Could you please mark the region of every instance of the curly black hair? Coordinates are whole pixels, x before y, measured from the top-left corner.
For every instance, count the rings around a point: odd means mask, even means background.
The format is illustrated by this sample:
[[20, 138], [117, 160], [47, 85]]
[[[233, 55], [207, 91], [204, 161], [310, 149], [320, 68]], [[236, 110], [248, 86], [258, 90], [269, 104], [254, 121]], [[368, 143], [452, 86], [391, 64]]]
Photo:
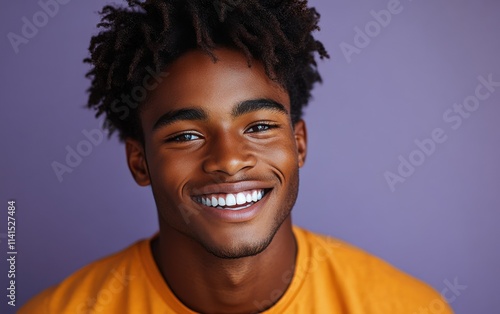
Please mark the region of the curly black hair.
[[106, 119], [105, 127], [112, 133], [117, 129], [121, 141], [127, 138], [141, 139], [142, 133], [139, 116], [140, 105], [128, 102], [130, 109], [119, 115], [117, 104], [123, 95], [129, 95], [134, 87], [142, 86], [144, 78], [152, 73], [159, 73], [188, 50], [198, 49], [210, 55], [215, 63], [218, 60], [214, 50], [221, 47], [236, 48], [246, 55], [250, 67], [253, 59], [263, 63], [267, 75], [287, 90], [291, 100], [291, 118], [293, 123], [297, 122], [302, 115], [302, 109], [309, 101], [314, 83], [321, 82], [315, 58], [315, 51], [322, 58], [330, 58], [323, 45], [312, 36], [312, 32], [319, 29], [318, 23], [320, 15], [314, 8], [308, 8], [306, 0], [149, 0], [143, 2], [136, 0], [127, 0], [128, 7], [106, 5], [101, 12], [102, 20], [97, 26], [101, 29], [99, 33], [92, 37], [89, 49], [91, 56], [83, 61], [93, 66], [86, 76], [91, 79], [87, 107], [96, 110], [96, 118], [105, 113]]

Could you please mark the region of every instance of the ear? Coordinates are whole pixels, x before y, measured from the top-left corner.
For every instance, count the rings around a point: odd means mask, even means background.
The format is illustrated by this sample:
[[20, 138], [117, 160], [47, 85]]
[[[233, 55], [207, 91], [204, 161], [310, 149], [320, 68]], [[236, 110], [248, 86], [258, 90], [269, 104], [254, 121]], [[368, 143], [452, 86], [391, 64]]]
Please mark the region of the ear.
[[126, 139], [125, 146], [126, 148], [127, 162], [132, 175], [137, 184], [141, 186], [146, 186], [150, 185], [150, 179], [143, 145], [139, 141], [132, 139]]
[[294, 126], [294, 133], [298, 154], [298, 164], [299, 168], [303, 166], [305, 162], [307, 151], [307, 132], [305, 122], [304, 120], [300, 119]]

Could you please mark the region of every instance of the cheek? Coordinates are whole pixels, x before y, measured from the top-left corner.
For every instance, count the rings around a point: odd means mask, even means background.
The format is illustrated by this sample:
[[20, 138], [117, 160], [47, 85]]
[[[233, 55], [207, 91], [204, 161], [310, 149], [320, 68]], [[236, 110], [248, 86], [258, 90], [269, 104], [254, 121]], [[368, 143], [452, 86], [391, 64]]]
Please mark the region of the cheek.
[[174, 152], [162, 152], [156, 154], [154, 158], [152, 158], [150, 166], [150, 175], [153, 187], [158, 192], [168, 197], [172, 197], [179, 196], [185, 183], [189, 180], [193, 178], [195, 169], [197, 167], [194, 154], [177, 154]]
[[151, 184], [157, 208], [162, 219], [171, 225], [179, 226], [188, 223], [193, 213], [191, 208], [192, 204], [186, 200], [182, 194], [187, 183], [196, 176], [195, 156], [191, 154], [179, 156], [180, 154], [170, 153], [157, 154], [151, 162], [150, 169]]
[[256, 151], [258, 160], [270, 166], [280, 174], [281, 179], [285, 179], [288, 178], [296, 172], [298, 168], [298, 157], [295, 142], [289, 138], [283, 138], [280, 140], [276, 140], [259, 147]]

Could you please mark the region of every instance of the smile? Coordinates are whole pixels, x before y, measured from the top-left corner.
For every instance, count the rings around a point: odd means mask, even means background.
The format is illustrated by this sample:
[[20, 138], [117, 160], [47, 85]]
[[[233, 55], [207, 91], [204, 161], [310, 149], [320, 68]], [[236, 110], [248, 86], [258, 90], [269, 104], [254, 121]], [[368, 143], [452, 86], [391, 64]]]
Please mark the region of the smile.
[[244, 191], [236, 193], [227, 193], [209, 194], [196, 197], [194, 199], [196, 202], [206, 206], [212, 207], [224, 210], [241, 210], [249, 207], [261, 200], [266, 193], [266, 190], [262, 189], [255, 189], [253, 190]]

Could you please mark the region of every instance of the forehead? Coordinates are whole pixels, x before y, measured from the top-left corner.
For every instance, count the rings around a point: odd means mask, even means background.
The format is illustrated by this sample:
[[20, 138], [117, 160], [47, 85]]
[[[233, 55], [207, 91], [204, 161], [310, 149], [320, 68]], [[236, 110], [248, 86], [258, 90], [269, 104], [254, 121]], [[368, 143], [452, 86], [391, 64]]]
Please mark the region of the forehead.
[[271, 80], [266, 74], [263, 65], [254, 59], [250, 68], [248, 64], [248, 60], [243, 53], [228, 49], [218, 49], [213, 52], [217, 58], [216, 63], [208, 54], [196, 50], [185, 53], [166, 69], [167, 75], [153, 92], [144, 110], [144, 115], [153, 115], [162, 114], [162, 111], [180, 109], [184, 107], [201, 107], [210, 112], [227, 112], [237, 103], [252, 99], [271, 99], [281, 104], [290, 111], [290, 102], [288, 94], [279, 84]]

